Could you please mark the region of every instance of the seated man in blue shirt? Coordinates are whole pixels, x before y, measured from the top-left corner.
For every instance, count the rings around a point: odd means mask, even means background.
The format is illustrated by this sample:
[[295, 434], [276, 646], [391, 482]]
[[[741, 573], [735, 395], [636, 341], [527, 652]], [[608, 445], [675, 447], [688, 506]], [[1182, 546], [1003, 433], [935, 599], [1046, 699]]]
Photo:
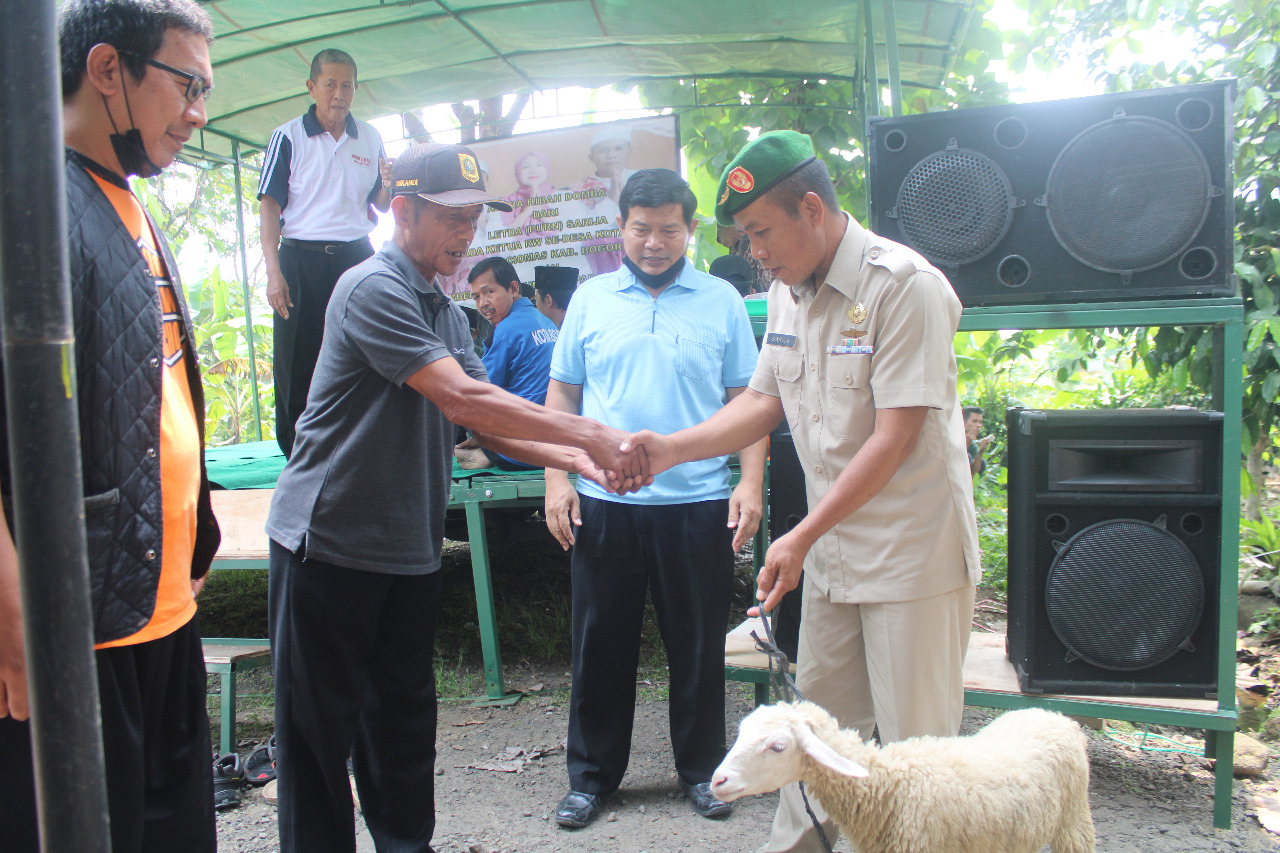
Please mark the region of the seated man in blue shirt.
[[[491, 383], [539, 405], [545, 402], [550, 372], [550, 363], [558, 333], [557, 327], [537, 310], [531, 301], [521, 296], [521, 285], [515, 269], [505, 258], [495, 256], [482, 259], [468, 275], [479, 314], [494, 326], [492, 341], [484, 353], [483, 362]], [[463, 469], [477, 469], [495, 465], [506, 470], [527, 470], [531, 467], [494, 453], [487, 453], [469, 439], [454, 449]]]

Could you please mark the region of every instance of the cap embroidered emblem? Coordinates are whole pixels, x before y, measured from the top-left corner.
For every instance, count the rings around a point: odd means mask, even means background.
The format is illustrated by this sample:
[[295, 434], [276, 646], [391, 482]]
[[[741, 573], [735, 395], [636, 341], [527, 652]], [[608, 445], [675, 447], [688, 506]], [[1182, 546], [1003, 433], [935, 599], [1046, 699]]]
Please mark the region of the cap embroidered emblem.
[[728, 188], [740, 193], [748, 193], [752, 191], [754, 187], [754, 178], [751, 173], [739, 165], [733, 169], [727, 177], [726, 182]]
[[462, 175], [465, 179], [472, 183], [478, 183], [480, 179], [479, 169], [474, 157], [466, 153], [458, 153]]

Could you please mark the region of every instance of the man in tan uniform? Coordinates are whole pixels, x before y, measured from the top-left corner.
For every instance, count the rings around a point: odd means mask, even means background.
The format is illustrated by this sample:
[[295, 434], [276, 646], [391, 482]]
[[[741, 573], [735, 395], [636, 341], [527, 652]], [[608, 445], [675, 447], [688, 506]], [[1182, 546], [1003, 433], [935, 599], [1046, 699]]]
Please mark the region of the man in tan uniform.
[[[799, 690], [868, 740], [878, 728], [882, 743], [919, 735], [957, 735], [963, 709], [963, 667], [980, 567], [965, 434], [956, 395], [956, 369], [952, 346], [962, 307], [944, 276], [912, 250], [870, 233], [839, 208], [830, 178], [807, 136], [783, 130], [762, 135], [743, 149], [724, 171], [717, 194], [717, 218], [750, 237], [752, 253], [774, 278], [768, 297], [768, 327], [750, 388], [705, 423], [666, 437], [640, 432], [628, 444], [644, 444], [655, 469], [744, 447], [766, 434], [785, 414], [806, 479], [810, 513], [797, 527], [771, 544], [758, 579], [757, 598], [771, 611], [806, 571], [797, 667]], [[765, 852], [822, 850], [795, 786], [786, 787]], [[835, 825], [813, 804], [832, 838]]]

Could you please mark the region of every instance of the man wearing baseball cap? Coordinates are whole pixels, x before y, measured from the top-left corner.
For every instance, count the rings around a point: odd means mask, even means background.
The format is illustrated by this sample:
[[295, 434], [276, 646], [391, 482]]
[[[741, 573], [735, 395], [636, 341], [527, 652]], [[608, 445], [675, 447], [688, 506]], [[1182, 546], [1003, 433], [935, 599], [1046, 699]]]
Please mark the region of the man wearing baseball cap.
[[[434, 828], [435, 686], [432, 664], [443, 528], [449, 493], [454, 424], [467, 426], [504, 454], [534, 464], [563, 468], [615, 489], [639, 488], [647, 479], [639, 464], [617, 453], [621, 434], [586, 418], [551, 411], [487, 384], [462, 310], [440, 291], [438, 278], [454, 272], [469, 248], [483, 204], [503, 210], [507, 205], [486, 191], [474, 154], [464, 146], [414, 145], [394, 162], [391, 179], [395, 235], [373, 256], [342, 275], [333, 293], [307, 406], [299, 420], [293, 454], [278, 481], [266, 527], [270, 542], [269, 618], [276, 693], [280, 842], [283, 853], [355, 851], [353, 811], [345, 761], [350, 753], [365, 821], [378, 849], [428, 853]], [[535, 434], [558, 447], [516, 439]], [[601, 468], [618, 473], [610, 481]]]
[[[956, 369], [952, 345], [962, 308], [945, 277], [916, 252], [867, 231], [839, 207], [831, 179], [807, 135], [783, 131], [762, 134], [727, 165], [717, 191], [716, 219], [750, 237], [752, 253], [772, 275], [765, 341], [749, 388], [706, 422], [668, 437], [643, 432], [623, 446], [645, 445], [654, 472], [673, 464], [728, 452], [760, 439], [786, 415], [807, 482], [809, 513], [797, 527], [771, 544], [758, 579], [757, 597], [770, 612], [805, 573], [796, 681], [801, 692], [868, 740], [876, 728], [885, 744], [918, 735], [956, 736], [963, 708], [962, 671], [980, 568], [965, 435], [955, 391]], [[795, 785], [784, 787], [766, 851], [821, 851], [821, 846]], [[830, 835], [835, 826], [810, 799]]]
[[709, 274], [722, 279], [733, 285], [744, 298], [757, 292], [755, 286], [755, 276], [750, 263], [745, 259], [733, 254], [727, 254], [713, 260], [708, 269]]

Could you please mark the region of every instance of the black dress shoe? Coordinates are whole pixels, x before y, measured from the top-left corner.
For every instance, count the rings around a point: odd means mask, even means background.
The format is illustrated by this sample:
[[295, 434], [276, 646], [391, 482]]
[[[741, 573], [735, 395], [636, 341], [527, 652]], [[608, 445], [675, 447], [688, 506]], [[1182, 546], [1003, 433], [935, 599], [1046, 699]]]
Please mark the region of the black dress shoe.
[[566, 794], [557, 807], [555, 818], [559, 826], [569, 828], [583, 828], [590, 824], [599, 816], [601, 808], [601, 798], [596, 795], [572, 791]]
[[711, 793], [709, 781], [692, 785], [681, 781], [680, 786], [685, 795], [689, 799], [691, 806], [696, 813], [706, 818], [725, 818], [732, 812], [732, 804], [721, 801]]

